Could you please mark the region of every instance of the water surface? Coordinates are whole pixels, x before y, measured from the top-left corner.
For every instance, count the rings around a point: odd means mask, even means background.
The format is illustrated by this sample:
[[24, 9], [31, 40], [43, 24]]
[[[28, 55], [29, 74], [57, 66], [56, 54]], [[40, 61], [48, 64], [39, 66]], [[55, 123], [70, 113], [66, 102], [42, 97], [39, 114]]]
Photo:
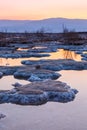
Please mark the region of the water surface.
[[13, 88], [12, 84], [17, 83], [17, 82], [23, 84], [25, 84], [30, 83], [28, 81], [24, 80], [20, 80], [16, 79], [12, 76], [5, 76], [1, 78], [0, 81], [0, 90], [9, 90]]
[[[65, 82], [71, 86], [73, 88], [75, 88], [80, 91], [79, 92], [76, 96], [75, 100], [71, 102], [63, 104], [63, 103], [50, 102], [40, 106], [24, 106], [9, 104], [0, 104], [0, 112], [1, 112], [7, 116], [5, 119], [1, 120], [0, 121], [0, 130], [87, 130], [87, 78], [86, 80], [87, 75], [87, 71], [83, 70], [85, 71], [60, 71], [61, 75], [62, 75], [58, 80]], [[72, 51], [68, 51], [61, 49], [57, 52], [49, 53], [52, 55], [49, 57], [45, 57], [44, 59], [73, 59], [77, 61], [81, 61], [81, 56]], [[12, 84], [15, 84], [13, 83], [18, 82], [24, 84], [30, 83], [27, 81], [14, 79], [13, 76], [6, 76], [1, 79], [0, 80], [0, 88], [1, 90], [5, 90], [12, 89]], [[11, 59], [11, 58], [6, 59], [4, 58], [0, 58], [0, 65], [4, 66], [8, 65], [13, 66], [17, 65], [21, 65], [21, 61], [24, 60], [37, 60], [42, 59], [44, 58], [32, 58]]]
[[[44, 105], [38, 106], [23, 106], [8, 104], [4, 104], [0, 105], [0, 111], [8, 116], [4, 119], [0, 121], [0, 129], [3, 130], [87, 130], [87, 78], [86, 80], [87, 75], [87, 71], [60, 71], [60, 72], [62, 75], [59, 80], [60, 80], [67, 83], [73, 88], [75, 88], [79, 90], [79, 92], [76, 97], [74, 101], [67, 103], [60, 103], [50, 102]], [[0, 85], [1, 86], [2, 86], [1, 82]], [[10, 82], [7, 83], [10, 84]]]
[[[72, 59], [77, 61], [81, 61], [81, 56], [80, 55], [75, 53], [74, 51], [70, 51], [62, 49], [58, 49], [60, 50], [56, 52], [48, 53], [51, 55], [48, 57], [44, 57], [45, 60], [46, 59]], [[14, 59], [10, 58], [0, 58], [0, 66], [13, 66], [22, 65], [21, 62], [23, 60], [38, 60], [43, 59], [43, 56], [42, 58], [38, 58], [32, 57], [30, 58], [17, 58], [19, 59], [15, 58]]]

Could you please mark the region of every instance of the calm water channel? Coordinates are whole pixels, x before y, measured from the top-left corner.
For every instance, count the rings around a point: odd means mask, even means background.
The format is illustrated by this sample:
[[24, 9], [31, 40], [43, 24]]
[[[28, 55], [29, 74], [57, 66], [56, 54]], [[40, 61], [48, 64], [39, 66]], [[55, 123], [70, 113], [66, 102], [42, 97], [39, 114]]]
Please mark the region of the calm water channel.
[[[81, 61], [81, 57], [78, 53], [77, 55], [74, 51], [69, 51], [61, 49], [59, 51], [50, 53], [49, 52], [50, 56], [48, 57], [44, 57], [44, 59], [73, 59], [77, 61]], [[32, 58], [20, 58], [16, 59], [8, 58], [0, 58], [0, 66], [12, 66], [21, 65], [21, 61], [24, 60], [38, 60], [43, 59], [43, 57], [41, 58], [36, 58], [30, 57]]]
[[[60, 103], [50, 102], [44, 105], [38, 106], [24, 106], [9, 104], [1, 104], [0, 107], [0, 111], [8, 116], [4, 119], [0, 121], [0, 130], [87, 130], [87, 72], [86, 70], [84, 71], [60, 71], [61, 75], [62, 75], [58, 80], [65, 82], [71, 86], [72, 88], [76, 88], [79, 92], [76, 97], [74, 101], [68, 103], [64, 103], [66, 104]], [[20, 81], [15, 79], [11, 76], [6, 76], [0, 80], [0, 88], [3, 89], [12, 89], [11, 84], [18, 82], [25, 84], [28, 82], [26, 81]], [[74, 57], [79, 57], [75, 59], [80, 59], [79, 55]], [[56, 56], [58, 57], [57, 54]]]

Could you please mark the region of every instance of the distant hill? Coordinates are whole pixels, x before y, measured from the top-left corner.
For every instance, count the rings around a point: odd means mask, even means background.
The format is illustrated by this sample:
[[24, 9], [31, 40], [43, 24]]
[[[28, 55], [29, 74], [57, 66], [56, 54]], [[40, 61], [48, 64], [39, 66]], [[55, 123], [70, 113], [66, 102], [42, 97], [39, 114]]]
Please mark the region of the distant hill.
[[71, 30], [74, 29], [77, 31], [82, 32], [87, 32], [87, 19], [74, 19], [58, 18], [48, 18], [50, 19], [38, 20], [0, 20], [0, 31], [16, 32], [22, 32], [26, 31], [31, 32], [35, 32], [41, 29], [43, 29], [47, 32], [62, 32], [63, 30], [63, 26], [65, 26], [69, 29]]

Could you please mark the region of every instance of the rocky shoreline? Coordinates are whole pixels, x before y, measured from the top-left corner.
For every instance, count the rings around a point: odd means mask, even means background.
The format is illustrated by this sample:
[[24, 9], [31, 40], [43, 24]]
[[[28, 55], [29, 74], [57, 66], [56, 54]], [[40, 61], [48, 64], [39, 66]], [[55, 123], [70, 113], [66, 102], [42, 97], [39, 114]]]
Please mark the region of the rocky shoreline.
[[83, 61], [79, 62], [73, 60], [69, 60], [68, 58], [68, 60], [64, 59], [58, 60], [47, 60], [43, 59], [45, 60], [40, 60], [36, 61], [30, 60], [22, 61], [21, 63], [25, 66], [0, 66], [0, 78], [4, 77], [2, 76], [12, 75], [16, 78], [21, 79], [29, 80], [29, 77], [31, 81], [33, 77], [34, 78], [38, 80], [41, 79], [41, 80], [52, 79], [56, 79], [60, 77], [60, 74], [58, 73], [56, 73], [56, 71], [65, 70], [87, 70], [87, 62]]
[[37, 80], [43, 80], [41, 81], [48, 79], [54, 79], [54, 80], [60, 77], [61, 75], [60, 74], [50, 70], [43, 69], [39, 68], [41, 69], [38, 69], [34, 66], [17, 66], [13, 67], [7, 66], [5, 67], [1, 66], [0, 69], [0, 77], [2, 78], [4, 76], [13, 75], [15, 78], [27, 80], [37, 81], [35, 80], [39, 81]]
[[72, 69], [76, 70], [80, 70], [87, 69], [87, 63], [85, 62], [78, 62], [71, 60], [38, 60], [40, 61], [24, 61], [21, 63], [26, 64], [27, 63], [27, 65], [23, 66], [17, 66], [13, 67], [7, 66], [1, 66], [0, 69], [1, 78], [5, 75], [13, 75], [15, 78], [20, 79], [28, 80], [29, 81], [33, 83], [31, 83], [26, 85], [14, 84], [15, 88], [11, 90], [1, 91], [0, 92], [0, 103], [12, 103], [22, 105], [40, 105], [48, 102], [49, 101], [65, 103], [72, 101], [75, 99], [75, 95], [79, 92], [75, 89], [72, 89], [65, 83], [58, 81], [56, 81], [61, 75], [57, 72], [54, 71], [65, 70], [72, 70]]
[[[87, 54], [85, 53], [87, 50], [87, 32], [86, 34], [82, 33], [76, 33], [80, 36], [80, 40], [78, 39], [79, 37], [77, 37], [77, 41], [75, 38], [68, 42], [64, 41], [64, 40], [68, 41], [70, 37], [64, 38], [64, 34], [45, 34], [41, 33], [31, 34], [26, 33], [22, 34], [17, 33], [19, 34], [11, 33], [13, 34], [7, 33], [2, 33], [2, 35], [6, 37], [2, 38], [1, 36], [0, 43], [0, 58], [7, 58], [5, 59], [12, 58], [12, 59], [19, 58], [33, 58], [31, 57], [37, 58], [50, 57], [52, 53], [57, 52], [61, 49], [63, 49], [67, 51], [74, 52], [74, 55], [78, 54], [80, 55], [80, 59], [78, 62], [72, 59], [56, 59], [58, 60], [52, 59], [44, 59], [35, 61], [33, 60], [26, 60], [21, 61], [22, 66], [0, 66], [0, 78], [4, 78], [2, 77], [5, 76], [11, 75], [18, 79], [23, 79], [29, 81], [29, 84], [24, 85], [17, 83], [13, 84], [14, 88], [11, 90], [0, 90], [0, 104], [7, 103], [11, 103], [21, 105], [40, 105], [44, 104], [48, 102], [56, 102], [65, 103], [70, 102], [74, 100], [78, 91], [79, 90], [73, 89], [65, 83], [62, 82], [57, 80], [61, 75], [60, 75], [59, 71], [64, 70], [79, 70], [79, 71], [83, 70], [87, 70]], [[0, 119], [7, 117], [5, 115], [0, 113]], [[74, 43], [72, 43], [72, 40], [74, 40]]]
[[54, 60], [44, 60], [46, 59], [42, 60], [35, 61], [31, 60], [23, 61], [21, 63], [25, 65], [35, 65], [33, 66], [40, 65], [41, 67], [41, 68], [54, 71], [67, 70], [87, 70], [87, 62], [82, 61], [80, 62], [75, 61], [70, 59], [66, 59]]
[[11, 90], [4, 91], [0, 91], [0, 104], [5, 103], [12, 103], [22, 105], [40, 105], [45, 103], [49, 101], [58, 102], [64, 103], [69, 102], [74, 100], [75, 96], [78, 92], [76, 89], [71, 89], [70, 86], [69, 86], [65, 83], [58, 81], [48, 80], [44, 80], [46, 81], [40, 81], [36, 82], [38, 81], [25, 85], [21, 85], [17, 83], [13, 85], [15, 86], [15, 88]]
[[[43, 104], [49, 101], [66, 102], [73, 101], [77, 92], [79, 92], [75, 89], [72, 89], [66, 84], [59, 81], [55, 81], [61, 76], [58, 72], [61, 70], [87, 70], [87, 62], [85, 61], [77, 61], [70, 59], [56, 59], [58, 60], [52, 59], [44, 59], [40, 60], [35, 60], [37, 61], [31, 60], [21, 61], [22, 65], [23, 66], [0, 66], [0, 79], [1, 77], [10, 75], [14, 76], [14, 78], [26, 80], [32, 83], [29, 84], [24, 86], [23, 85], [15, 84], [15, 88], [11, 90], [4, 91], [0, 91], [0, 103], [12, 103], [24, 105], [38, 105]], [[14, 46], [6, 47], [5, 46], [4, 50], [2, 49], [1, 48], [0, 57], [11, 58], [33, 57], [41, 57], [50, 56], [49, 52], [57, 52], [60, 48], [72, 51], [74, 50], [75, 52], [81, 54], [81, 56], [84, 56], [82, 52], [87, 50], [87, 46], [85, 44], [85, 48], [82, 46], [76, 46], [70, 45], [72, 46], [67, 46], [63, 45], [58, 42], [45, 42], [44, 44], [42, 43], [36, 43], [28, 45], [24, 44], [14, 44]]]
[[[0, 79], [1, 77], [10, 75], [14, 76], [14, 78], [26, 80], [30, 82], [30, 83], [26, 85], [22, 85], [18, 83], [13, 84], [14, 88], [11, 90], [0, 90], [0, 104], [5, 103], [11, 103], [21, 105], [40, 105], [44, 104], [48, 102], [56, 102], [65, 103], [73, 101], [75, 99], [76, 95], [79, 92], [75, 89], [73, 89], [65, 83], [64, 83], [60, 81], [55, 81], [61, 76], [59, 73], [60, 70], [87, 70], [87, 62], [83, 60], [78, 62], [71, 59], [58, 59], [56, 60], [52, 59], [47, 60], [44, 59], [35, 61], [31, 60], [21, 61], [22, 66], [0, 66]], [[51, 55], [49, 53], [53, 52], [57, 52], [60, 49], [64, 49], [72, 51], [74, 50], [75, 52], [81, 54], [82, 57], [84, 57], [84, 55], [82, 55], [84, 50], [87, 50], [87, 47], [83, 48], [85, 47], [78, 46], [80, 47], [72, 46], [68, 46], [62, 45], [58, 42], [46, 42], [43, 44], [44, 43], [25, 44], [15, 44], [11, 46], [11, 44], [7, 47], [0, 47], [0, 57], [3, 58], [24, 58], [37, 57], [35, 58], [47, 57]], [[6, 115], [0, 114], [0, 119], [4, 118], [5, 116]]]

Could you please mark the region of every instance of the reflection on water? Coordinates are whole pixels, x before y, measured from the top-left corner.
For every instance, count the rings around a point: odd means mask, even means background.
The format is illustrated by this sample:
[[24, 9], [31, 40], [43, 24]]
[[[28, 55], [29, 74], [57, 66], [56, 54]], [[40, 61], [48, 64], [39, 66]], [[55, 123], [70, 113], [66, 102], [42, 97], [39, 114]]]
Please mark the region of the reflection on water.
[[[44, 57], [44, 59], [73, 59], [77, 61], [81, 61], [81, 57], [78, 53], [77, 55], [74, 51], [69, 51], [61, 49], [60, 50], [56, 52], [48, 53], [52, 56], [48, 57]], [[0, 58], [0, 66], [9, 66], [7, 65], [11, 66], [14, 66], [21, 65], [21, 61], [24, 60], [38, 60], [43, 59], [43, 57], [41, 58], [36, 58], [30, 57], [32, 58], [20, 58], [16, 59], [8, 58]]]
[[[37, 106], [28, 106], [26, 107], [13, 105], [11, 104], [4, 104], [0, 105], [0, 111], [1, 111], [7, 115], [7, 117], [6, 119], [2, 121], [1, 119], [0, 124], [0, 126], [1, 130], [29, 130], [27, 129], [34, 130], [87, 130], [87, 91], [86, 93], [87, 87], [87, 82], [86, 78], [87, 74], [87, 71], [61, 71], [59, 72], [63, 75], [58, 80], [65, 82], [71, 86], [73, 88], [75, 88], [80, 91], [79, 92], [77, 95], [77, 96], [73, 102], [65, 103], [67, 104], [59, 103], [55, 103], [51, 102], [41, 106], [35, 107]], [[81, 60], [81, 56], [72, 51], [69, 51], [61, 49], [59, 51], [50, 53], [51, 56], [49, 57], [44, 57], [45, 60], [46, 59], [73, 59], [77, 61], [79, 61]], [[26, 84], [30, 82], [27, 81], [14, 79], [13, 76], [7, 76], [0, 79], [0, 90], [6, 90], [14, 88], [12, 86], [13, 83], [18, 82], [22, 84]], [[21, 61], [24, 60], [38, 60], [43, 59], [43, 57], [41, 58], [35, 58], [31, 57], [33, 58], [21, 58], [17, 59], [5, 58], [0, 58], [0, 65], [3, 66], [12, 66], [21, 65]], [[18, 51], [25, 51], [28, 49], [20, 49], [19, 47]], [[39, 49], [41, 47], [36, 47], [36, 49]], [[78, 80], [79, 78], [79, 82]]]
[[[87, 78], [86, 80], [87, 75], [87, 71], [60, 71], [60, 72], [62, 75], [59, 80], [63, 81], [67, 83], [74, 88], [78, 89], [79, 91], [74, 101], [73, 102], [65, 103], [58, 103], [50, 102], [44, 105], [38, 106], [22, 106], [10, 104], [4, 104], [0, 105], [0, 111], [8, 116], [7, 117], [7, 118], [3, 120], [0, 121], [0, 126], [1, 130], [87, 130], [87, 90]], [[8, 83], [9, 85], [9, 82]], [[1, 127], [2, 126], [4, 127]]]
[[83, 54], [87, 54], [87, 51], [84, 51]]
[[25, 84], [30, 83], [28, 81], [15, 79], [13, 76], [4, 76], [4, 77], [0, 79], [0, 90], [9, 90], [13, 88], [12, 84], [16, 83], [17, 82], [22, 83], [20, 84]]
[[[75, 88], [80, 91], [79, 92], [76, 97], [74, 101], [65, 104], [61, 103], [58, 103], [50, 102], [44, 105], [38, 106], [22, 106], [10, 104], [0, 104], [0, 111], [8, 116], [3, 120], [0, 120], [0, 126], [1, 130], [87, 130], [87, 86], [87, 78], [86, 80], [87, 75], [87, 71], [60, 71], [61, 76], [62, 75], [58, 80], [65, 82], [71, 86], [73, 88]], [[46, 57], [43, 59], [74, 59], [78, 61], [82, 60], [81, 59], [81, 56], [71, 51], [67, 51], [62, 49], [61, 48], [58, 52], [50, 53], [51, 55], [50, 57]], [[27, 81], [14, 79], [12, 76], [7, 76], [0, 79], [0, 89], [3, 90], [7, 90], [12, 88], [12, 85], [10, 84], [15, 84], [13, 83], [18, 82], [24, 84], [30, 83]], [[21, 60], [27, 60], [31, 59], [32, 60], [38, 60], [43, 58], [28, 58], [14, 59], [8, 58], [10, 59], [0, 58], [0, 65], [13, 65], [11, 66], [17, 65], [21, 65]]]
[[[65, 49], [60, 49], [58, 52], [50, 53], [51, 57], [50, 55], [50, 59], [72, 59], [77, 61], [81, 61], [81, 57], [78, 53], [77, 55], [74, 51], [63, 50]], [[48, 57], [47, 59], [49, 59]]]
[[79, 71], [75, 71], [71, 70], [73, 71], [70, 70], [66, 71], [68, 70], [64, 70], [59, 72], [62, 76], [58, 79], [69, 84], [72, 88], [75, 88], [80, 91], [79, 92], [77, 95], [76, 99], [79, 99], [80, 103], [83, 99], [81, 98], [85, 98], [84, 99], [85, 102], [87, 99], [87, 90], [86, 92], [87, 88], [87, 70]]
[[29, 49], [25, 48], [18, 48], [17, 51], [27, 51]]
[[36, 46], [31, 49], [47, 49], [47, 47], [40, 46]]
[[21, 65], [21, 61], [24, 60], [29, 60], [29, 58], [19, 58], [15, 59], [14, 57], [14, 59], [10, 58], [0, 58], [0, 66], [14, 66]]

